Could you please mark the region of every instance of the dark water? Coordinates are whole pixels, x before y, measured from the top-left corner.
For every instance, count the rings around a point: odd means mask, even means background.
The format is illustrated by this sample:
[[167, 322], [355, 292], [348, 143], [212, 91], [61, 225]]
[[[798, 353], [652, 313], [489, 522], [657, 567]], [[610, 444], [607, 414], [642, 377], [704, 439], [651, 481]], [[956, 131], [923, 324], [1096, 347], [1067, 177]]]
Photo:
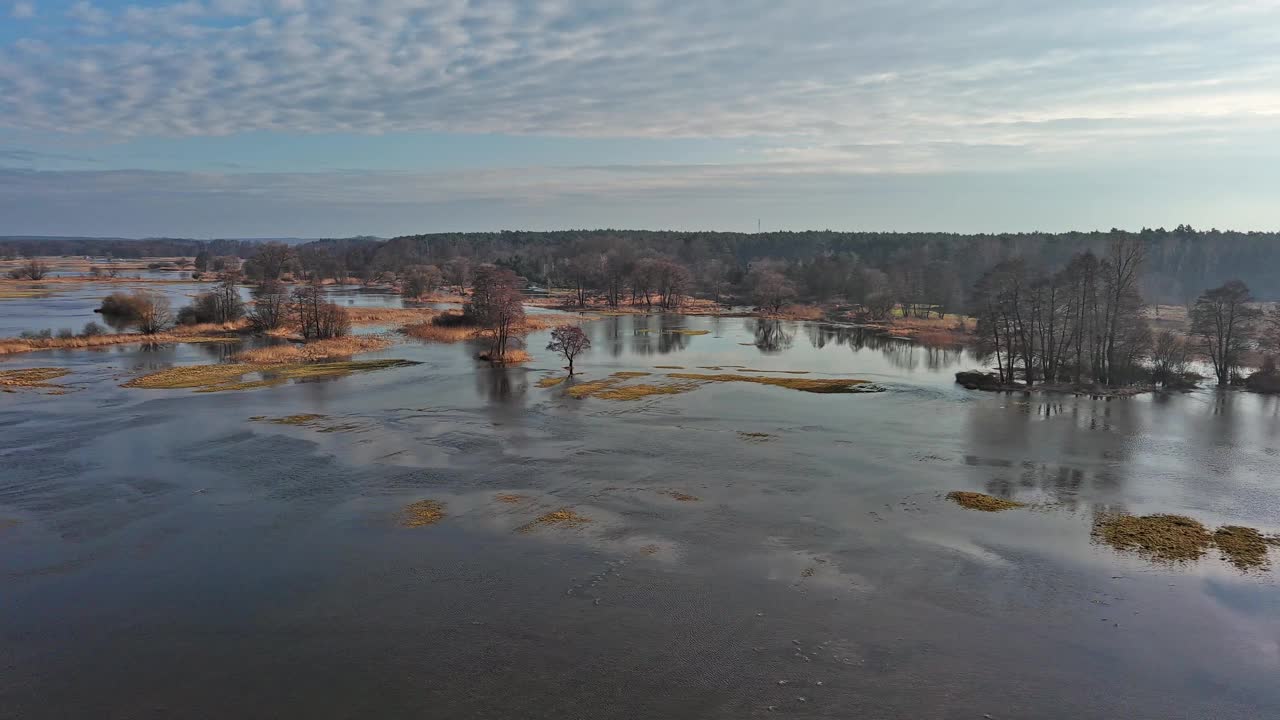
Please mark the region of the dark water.
[[[1097, 510], [1186, 513], [1211, 526], [1231, 522], [1280, 531], [1280, 408], [1274, 400], [1239, 394], [1105, 400], [973, 394], [952, 384], [954, 370], [977, 365], [973, 357], [818, 325], [652, 315], [588, 322], [595, 348], [578, 363], [591, 380], [619, 370], [735, 365], [875, 380], [888, 391], [872, 395], [814, 395], [744, 384], [708, 385], [690, 393], [629, 403], [574, 399], [535, 383], [556, 369], [541, 333], [529, 339], [536, 359], [528, 368], [494, 369], [474, 363], [469, 346], [403, 344], [373, 356], [419, 360], [418, 366], [240, 393], [128, 390], [117, 385], [140, 372], [172, 364], [215, 362], [230, 349], [198, 345], [17, 356], [0, 367], [68, 365], [77, 391], [63, 396], [0, 393], [0, 717], [29, 718], [751, 718], [1259, 718], [1280, 716], [1280, 595], [1272, 572], [1241, 573], [1212, 556], [1188, 567], [1161, 566], [1090, 543], [1090, 525]], [[989, 515], [962, 510], [939, 497], [955, 488], [992, 492], [1051, 507]], [[396, 521], [402, 506], [424, 498], [444, 502], [449, 517], [435, 526], [407, 529]], [[592, 521], [579, 527], [516, 530], [544, 512], [568, 505]], [[251, 422], [250, 416], [322, 413], [343, 432]], [[675, 328], [711, 330], [701, 337], [669, 333]], [[768, 433], [772, 439], [748, 442], [739, 432]]]

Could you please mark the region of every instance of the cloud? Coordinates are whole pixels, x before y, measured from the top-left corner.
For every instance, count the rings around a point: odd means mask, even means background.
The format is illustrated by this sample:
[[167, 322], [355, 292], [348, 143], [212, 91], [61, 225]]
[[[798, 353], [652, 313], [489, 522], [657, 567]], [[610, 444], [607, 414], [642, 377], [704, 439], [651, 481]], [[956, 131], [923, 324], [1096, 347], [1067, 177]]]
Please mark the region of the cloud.
[[20, 0], [12, 5], [11, 16], [16, 19], [29, 19], [34, 18], [36, 14], [36, 10], [33, 3]]
[[783, 154], [808, 149], [807, 161], [850, 162], [852, 146], [877, 147], [909, 168], [959, 167], [958, 162], [1019, 160], [1055, 153], [1065, 163], [1168, 132], [1171, 124], [1227, 137], [1244, 122], [1280, 125], [1280, 67], [1271, 30], [1280, 25], [1280, 8], [1275, 3], [1138, 0], [1120, 7], [1094, 0], [1078, 3], [944, 0], [906, 4], [812, 0], [802, 7], [770, 0], [640, 0], [612, 5], [524, 0], [210, 0], [105, 9], [81, 0], [66, 12], [78, 35], [48, 31], [0, 49], [0, 126], [46, 133], [97, 133], [127, 136], [218, 136], [250, 131], [387, 133], [421, 132], [652, 138], [765, 138]]

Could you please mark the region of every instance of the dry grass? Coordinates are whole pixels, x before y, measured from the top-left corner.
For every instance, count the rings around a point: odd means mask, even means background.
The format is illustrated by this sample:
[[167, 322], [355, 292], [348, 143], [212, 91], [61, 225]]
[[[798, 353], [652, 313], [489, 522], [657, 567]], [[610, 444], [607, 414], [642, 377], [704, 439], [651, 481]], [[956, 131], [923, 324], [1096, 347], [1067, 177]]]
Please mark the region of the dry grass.
[[812, 305], [793, 304], [782, 307], [777, 313], [762, 313], [760, 317], [765, 317], [773, 319], [779, 319], [803, 321], [816, 321], [824, 319], [825, 315], [824, 310], [820, 307]]
[[686, 393], [696, 389], [698, 385], [694, 383], [657, 385], [645, 384], [609, 387], [594, 392], [589, 396], [607, 400], [624, 401], [639, 400], [648, 397], [662, 395], [674, 395]]
[[667, 365], [658, 365], [653, 367], [657, 369], [665, 369], [682, 370], [686, 368], [683, 366]]
[[400, 523], [403, 527], [414, 528], [432, 525], [446, 518], [445, 506], [441, 503], [433, 500], [423, 500], [408, 505], [402, 510]]
[[48, 288], [30, 287], [7, 285], [0, 285], [0, 300], [7, 299], [26, 299], [47, 297], [53, 295], [56, 291]]
[[472, 326], [457, 326], [437, 325], [430, 322], [424, 322], [403, 327], [400, 331], [411, 337], [434, 342], [451, 343], [461, 342], [475, 338], [479, 332], [479, 328]]
[[801, 375], [810, 374], [810, 371], [790, 370], [769, 370], [745, 368], [739, 368], [735, 371], [743, 373], [777, 373]]
[[567, 377], [546, 377], [541, 379], [536, 383], [539, 388], [548, 388], [558, 386], [568, 379]]
[[14, 388], [61, 388], [62, 386], [48, 382], [49, 381], [69, 374], [70, 370], [62, 368], [45, 367], [0, 371], [0, 387], [8, 391]]
[[998, 512], [1026, 506], [1024, 504], [982, 493], [961, 491], [954, 491], [947, 494], [948, 499], [967, 509], [988, 512]]
[[492, 362], [498, 364], [517, 364], [531, 361], [533, 358], [528, 352], [522, 349], [508, 349], [500, 359], [494, 359], [489, 351], [484, 351], [478, 354], [477, 358], [484, 361]]
[[738, 436], [740, 439], [751, 442], [767, 442], [775, 438], [771, 434], [760, 432], [751, 432], [739, 431]]
[[1223, 558], [1239, 569], [1244, 570], [1264, 567], [1269, 564], [1268, 551], [1268, 539], [1255, 529], [1241, 526], [1224, 526], [1217, 529], [1213, 536], [1214, 543], [1223, 554]]
[[591, 522], [591, 519], [577, 513], [572, 508], [564, 507], [542, 515], [530, 522], [517, 528], [517, 532], [526, 533], [532, 532], [541, 526], [577, 527]]
[[700, 498], [696, 496], [682, 492], [673, 490], [668, 490], [664, 491], [661, 491], [661, 493], [681, 502], [696, 502], [700, 501]]
[[346, 307], [346, 311], [352, 325], [359, 325], [404, 324], [425, 322], [441, 312], [425, 308], [387, 308], [365, 307]]
[[[122, 387], [146, 389], [194, 389], [198, 392], [214, 392], [252, 389], [282, 384], [290, 380], [322, 379], [344, 377], [353, 373], [415, 365], [420, 363], [403, 360], [372, 360], [368, 361], [356, 361], [259, 366], [242, 363], [175, 367], [139, 377], [124, 383]], [[262, 379], [245, 381], [243, 377], [252, 373], [262, 373]]]
[[611, 377], [626, 379], [650, 376], [652, 373], [640, 371], [621, 371], [619, 372], [612, 373]]
[[724, 374], [709, 375], [690, 373], [672, 373], [668, 377], [703, 382], [744, 382], [781, 387], [804, 392], [825, 394], [865, 392], [858, 386], [867, 384], [867, 381], [855, 379], [809, 379], [764, 377]]
[[523, 495], [507, 493], [495, 495], [495, 501], [507, 504], [517, 504], [527, 499], [527, 497]]
[[675, 395], [691, 391], [699, 386], [695, 383], [676, 383], [661, 385], [646, 384], [626, 385], [621, 384], [626, 378], [611, 377], [607, 379], [578, 383], [569, 388], [568, 393], [572, 398], [581, 399], [591, 397], [608, 400], [623, 401], [631, 401], [658, 395]]
[[273, 365], [315, 361], [350, 357], [356, 354], [380, 350], [390, 346], [392, 341], [383, 337], [367, 335], [363, 336], [350, 336], [314, 341], [303, 344], [277, 345], [244, 351], [235, 355], [233, 359], [239, 362], [260, 365]]
[[712, 331], [706, 330], [679, 328], [671, 329], [665, 331], [666, 333], [671, 334], [690, 336], [695, 336], [708, 335]]
[[247, 323], [243, 321], [229, 324], [204, 324], [188, 326], [178, 326], [167, 332], [152, 335], [132, 334], [110, 334], [87, 337], [26, 339], [20, 338], [10, 338], [0, 339], [0, 355], [46, 350], [67, 349], [80, 349], [127, 344], [155, 344], [235, 341], [239, 339], [237, 333], [247, 328]]
[[1202, 524], [1186, 516], [1161, 514], [1144, 516], [1116, 515], [1101, 516], [1096, 520], [1093, 533], [1096, 538], [1117, 549], [1135, 551], [1157, 561], [1168, 562], [1180, 562], [1200, 559], [1214, 542], [1214, 538]]

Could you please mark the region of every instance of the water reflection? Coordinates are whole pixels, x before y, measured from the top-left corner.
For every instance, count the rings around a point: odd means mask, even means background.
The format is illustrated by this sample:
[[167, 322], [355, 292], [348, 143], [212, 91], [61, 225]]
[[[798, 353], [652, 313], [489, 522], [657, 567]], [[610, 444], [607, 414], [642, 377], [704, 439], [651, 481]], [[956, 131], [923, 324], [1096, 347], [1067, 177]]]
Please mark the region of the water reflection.
[[755, 347], [765, 354], [776, 354], [791, 348], [794, 338], [794, 333], [789, 331], [788, 327], [784, 326], [783, 321], [768, 319], [761, 319], [748, 322], [748, 330], [754, 321], [754, 341]]

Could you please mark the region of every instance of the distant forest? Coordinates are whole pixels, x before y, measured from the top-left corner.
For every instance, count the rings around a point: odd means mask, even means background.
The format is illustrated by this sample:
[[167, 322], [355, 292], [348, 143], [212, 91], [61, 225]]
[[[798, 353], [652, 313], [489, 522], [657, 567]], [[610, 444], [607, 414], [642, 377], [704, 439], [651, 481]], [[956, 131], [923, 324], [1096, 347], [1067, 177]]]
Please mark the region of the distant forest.
[[[716, 296], [741, 285], [751, 269], [764, 264], [790, 279], [799, 300], [822, 301], [846, 299], [854, 303], [874, 289], [890, 286], [895, 296], [916, 298], [950, 308], [961, 308], [983, 272], [1002, 260], [1021, 257], [1031, 266], [1061, 267], [1082, 250], [1103, 254], [1116, 237], [1139, 239], [1146, 249], [1141, 293], [1148, 302], [1189, 304], [1205, 289], [1236, 278], [1245, 282], [1259, 300], [1280, 300], [1280, 232], [1199, 231], [1184, 225], [1171, 230], [993, 234], [839, 232], [827, 231], [744, 233], [610, 230], [575, 230], [546, 232], [444, 233], [404, 236], [386, 240], [363, 238], [320, 240], [290, 247], [290, 268], [311, 276], [376, 278], [384, 274], [401, 274], [415, 266], [433, 265], [442, 268], [456, 258], [464, 258], [472, 265], [489, 262], [505, 266], [534, 283], [571, 287], [584, 266], [612, 259], [616, 265], [650, 258], [673, 262], [685, 269], [692, 292]], [[122, 258], [154, 256], [255, 256], [263, 243], [247, 240], [67, 238], [0, 238], [0, 256], [67, 255], [110, 255]]]

